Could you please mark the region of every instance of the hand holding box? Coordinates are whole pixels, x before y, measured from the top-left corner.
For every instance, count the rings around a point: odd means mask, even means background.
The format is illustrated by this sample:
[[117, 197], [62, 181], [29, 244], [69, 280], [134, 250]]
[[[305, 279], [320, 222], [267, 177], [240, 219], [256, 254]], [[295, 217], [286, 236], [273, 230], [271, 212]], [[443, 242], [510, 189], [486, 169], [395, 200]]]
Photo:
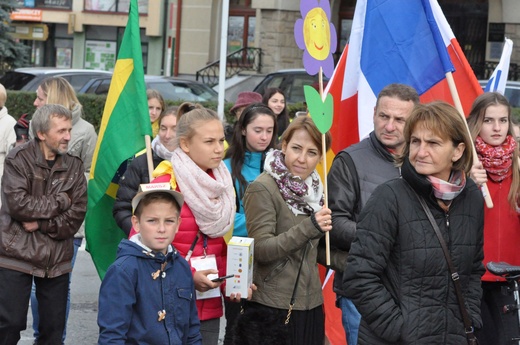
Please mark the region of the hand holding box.
[[240, 293], [243, 298], [248, 297], [248, 291], [253, 281], [253, 266], [254, 244], [254, 239], [252, 238], [233, 236], [228, 243], [227, 260], [227, 274], [234, 274], [234, 277], [227, 279], [226, 286], [226, 296], [229, 297], [233, 293]]

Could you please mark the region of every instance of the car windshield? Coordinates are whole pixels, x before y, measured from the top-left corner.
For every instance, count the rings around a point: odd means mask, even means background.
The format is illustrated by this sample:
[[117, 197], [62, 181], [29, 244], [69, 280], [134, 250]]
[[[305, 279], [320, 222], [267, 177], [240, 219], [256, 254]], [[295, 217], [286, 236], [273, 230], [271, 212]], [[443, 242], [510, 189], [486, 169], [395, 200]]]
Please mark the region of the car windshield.
[[[520, 106], [520, 83], [516, 81], [507, 81], [505, 90], [504, 95], [508, 100], [512, 108], [519, 108]], [[487, 80], [479, 80], [479, 83], [484, 90], [488, 82]]]
[[166, 81], [164, 82], [148, 82], [146, 87], [159, 91], [164, 98], [175, 101], [205, 102], [208, 101], [218, 101], [217, 93], [211, 89], [199, 84], [179, 81]]
[[0, 82], [6, 89], [11, 90], [20, 90], [33, 79], [37, 76], [30, 74], [23, 73], [12, 71], [7, 71], [5, 75], [0, 78]]
[[515, 108], [516, 108], [520, 107], [520, 88], [512, 87], [506, 87], [505, 93], [504, 96], [508, 99], [511, 106]]

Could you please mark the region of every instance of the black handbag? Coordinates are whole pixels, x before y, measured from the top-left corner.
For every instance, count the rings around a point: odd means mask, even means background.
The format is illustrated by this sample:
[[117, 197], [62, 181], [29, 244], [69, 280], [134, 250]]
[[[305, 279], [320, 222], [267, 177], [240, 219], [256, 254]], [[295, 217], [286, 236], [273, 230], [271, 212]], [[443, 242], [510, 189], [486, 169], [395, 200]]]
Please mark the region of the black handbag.
[[438, 238], [445, 256], [448, 265], [452, 280], [454, 284], [460, 311], [462, 316], [464, 326], [467, 339], [469, 345], [479, 345], [478, 341], [474, 334], [474, 329], [471, 323], [465, 304], [464, 298], [462, 294], [459, 277], [459, 275], [456, 270], [452, 261], [445, 241], [442, 235], [438, 226], [435, 221], [431, 212], [427, 206], [425, 200], [419, 195], [414, 191], [418, 198]]

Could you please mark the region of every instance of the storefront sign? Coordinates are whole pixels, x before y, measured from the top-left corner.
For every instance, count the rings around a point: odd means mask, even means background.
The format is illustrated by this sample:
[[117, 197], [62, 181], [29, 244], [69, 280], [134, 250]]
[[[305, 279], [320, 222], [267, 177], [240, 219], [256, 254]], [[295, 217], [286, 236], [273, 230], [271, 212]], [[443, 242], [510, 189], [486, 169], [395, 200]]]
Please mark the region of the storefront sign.
[[34, 9], [17, 9], [10, 14], [10, 19], [13, 21], [32, 21], [41, 22], [42, 20], [42, 10]]
[[32, 40], [43, 41], [47, 40], [48, 36], [48, 26], [44, 24], [12, 24], [12, 29], [13, 29], [11, 33], [12, 37], [19, 39], [26, 40]]
[[109, 71], [113, 71], [115, 66], [116, 58], [116, 42], [110, 41], [101, 41], [87, 40], [85, 44], [86, 51], [85, 56], [85, 69], [99, 69]]
[[72, 0], [35, 0], [36, 6], [38, 8], [49, 8], [68, 9], [72, 9]]

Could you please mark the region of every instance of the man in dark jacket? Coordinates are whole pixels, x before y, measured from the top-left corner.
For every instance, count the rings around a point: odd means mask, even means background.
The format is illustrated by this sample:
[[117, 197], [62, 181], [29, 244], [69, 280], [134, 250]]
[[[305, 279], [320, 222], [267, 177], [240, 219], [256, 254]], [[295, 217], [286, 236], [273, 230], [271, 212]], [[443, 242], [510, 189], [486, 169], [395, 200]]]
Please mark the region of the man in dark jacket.
[[2, 207], [0, 211], [0, 344], [16, 344], [20, 338], [20, 332], [26, 328], [26, 319], [32, 282], [34, 277], [39, 305], [40, 321], [40, 335], [37, 344], [61, 344], [65, 321], [69, 275], [72, 269], [71, 262], [73, 254], [73, 238], [85, 217], [87, 198], [83, 164], [81, 159], [67, 154], [72, 126], [72, 113], [61, 105], [45, 105], [37, 110], [33, 116], [32, 129], [35, 139], [12, 150], [6, 158], [2, 187]]
[[[417, 93], [412, 87], [401, 84], [391, 84], [380, 90], [374, 110], [374, 131], [370, 133], [368, 138], [341, 151], [335, 158], [328, 175], [329, 205], [332, 212], [333, 231], [330, 232], [331, 240], [331, 245], [340, 250], [348, 252], [351, 244], [355, 237], [356, 223], [361, 210], [377, 186], [389, 180], [400, 176], [399, 169], [394, 166], [394, 154], [400, 154], [404, 146], [404, 140], [403, 131], [405, 122], [411, 113], [415, 104], [419, 103], [419, 97]], [[349, 345], [356, 345], [359, 326], [361, 317], [351, 300], [346, 297], [342, 281], [342, 272], [336, 271], [334, 282], [334, 290], [337, 295], [337, 305], [342, 309], [342, 320]]]

